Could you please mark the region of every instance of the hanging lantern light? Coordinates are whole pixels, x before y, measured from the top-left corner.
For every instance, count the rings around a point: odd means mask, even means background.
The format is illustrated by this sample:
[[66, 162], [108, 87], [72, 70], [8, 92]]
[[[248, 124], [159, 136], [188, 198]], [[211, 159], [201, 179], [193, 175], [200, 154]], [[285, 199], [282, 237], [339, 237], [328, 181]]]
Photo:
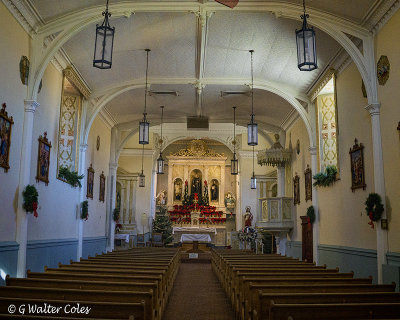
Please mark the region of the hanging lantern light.
[[238, 160], [236, 157], [236, 133], [235, 135], [236, 119], [235, 115], [236, 113], [236, 106], [233, 107], [234, 113], [234, 126], [233, 143], [232, 141], [234, 148], [233, 158], [231, 161], [231, 175], [238, 175]]
[[256, 181], [255, 173], [254, 168], [254, 145], [253, 147], [253, 173], [251, 179], [251, 189], [255, 189], [257, 188]]
[[144, 157], [144, 146], [143, 144], [142, 153], [142, 166], [141, 173], [139, 175], [139, 187], [145, 187], [145, 177], [143, 169]]
[[147, 114], [146, 110], [147, 106], [148, 78], [148, 67], [149, 55], [150, 49], [145, 49], [146, 53], [146, 74], [145, 95], [145, 101], [144, 99], [145, 104], [144, 105], [143, 120], [139, 122], [139, 144], [149, 144], [149, 123], [146, 118]]
[[104, 22], [100, 25], [96, 24], [96, 33], [95, 48], [94, 53], [93, 66], [100, 69], [110, 69], [112, 65], [112, 60], [113, 46], [115, 31], [115, 27], [111, 27], [109, 23], [109, 18], [111, 15], [108, 10], [108, 6], [109, 0], [107, 0], [106, 6], [106, 10], [102, 14], [104, 17]]
[[316, 36], [313, 27], [309, 27], [307, 23], [308, 14], [306, 14], [305, 0], [303, 0], [303, 7], [304, 13], [301, 17], [303, 21], [302, 29], [296, 31], [297, 54], [298, 60], [298, 67], [300, 71], [310, 71], [314, 70], [318, 68], [317, 63], [316, 40]]
[[160, 143], [160, 154], [158, 159], [157, 160], [157, 174], [164, 174], [164, 166], [165, 162], [162, 156], [162, 145], [163, 141], [162, 136], [163, 116], [163, 112], [164, 106], [161, 106], [161, 137], [159, 141]]
[[254, 114], [254, 86], [253, 65], [253, 56], [254, 50], [250, 50], [251, 58], [251, 79], [252, 83], [251, 84], [251, 99], [252, 99], [251, 103], [252, 107], [251, 120], [247, 127], [248, 127], [248, 133], [247, 131], [248, 139], [248, 145], [250, 146], [254, 146], [258, 145], [258, 126], [254, 119], [255, 115]]

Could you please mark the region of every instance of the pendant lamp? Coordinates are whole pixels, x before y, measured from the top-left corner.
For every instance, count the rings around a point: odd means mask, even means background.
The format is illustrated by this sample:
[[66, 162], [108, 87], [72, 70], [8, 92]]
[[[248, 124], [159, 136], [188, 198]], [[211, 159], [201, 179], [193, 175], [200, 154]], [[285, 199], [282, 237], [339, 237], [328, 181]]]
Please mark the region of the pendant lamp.
[[251, 118], [250, 122], [247, 127], [248, 129], [247, 133], [248, 137], [248, 145], [250, 146], [254, 146], [258, 145], [258, 126], [254, 119], [255, 115], [254, 114], [254, 85], [253, 64], [253, 56], [254, 50], [250, 50], [251, 58], [251, 111]]
[[236, 157], [236, 136], [235, 132], [236, 124], [236, 106], [233, 107], [234, 113], [234, 125], [233, 138], [233, 142], [234, 150], [233, 157], [231, 161], [231, 175], [238, 175], [238, 160]]
[[145, 94], [144, 105], [143, 120], [139, 122], [139, 144], [146, 145], [144, 144], [149, 144], [149, 123], [146, 118], [147, 114], [146, 110], [147, 106], [148, 78], [148, 73], [149, 55], [150, 49], [145, 49], [146, 53], [146, 75]]
[[162, 150], [163, 138], [162, 134], [163, 118], [163, 112], [164, 106], [161, 106], [161, 137], [159, 141], [160, 143], [160, 154], [157, 160], [157, 174], [164, 174], [164, 166], [165, 162], [162, 156]]
[[144, 157], [144, 146], [143, 144], [142, 151], [142, 166], [141, 173], [139, 175], [139, 187], [145, 187], [145, 177], [143, 169]]
[[253, 173], [251, 179], [251, 189], [255, 189], [257, 188], [256, 184], [256, 180], [254, 168], [254, 158], [255, 160], [254, 153], [254, 145], [253, 148]]

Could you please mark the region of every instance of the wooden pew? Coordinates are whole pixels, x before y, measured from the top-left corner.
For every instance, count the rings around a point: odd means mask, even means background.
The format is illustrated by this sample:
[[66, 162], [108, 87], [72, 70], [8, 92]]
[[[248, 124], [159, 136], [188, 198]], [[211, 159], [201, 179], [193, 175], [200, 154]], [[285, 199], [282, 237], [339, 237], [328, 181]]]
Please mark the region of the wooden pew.
[[277, 304], [271, 300], [269, 320], [281, 320], [285, 319], [300, 320], [305, 320], [322, 319], [326, 320], [363, 319], [399, 319], [400, 313], [400, 303], [356, 303], [334, 304]]
[[[80, 313], [78, 317], [85, 318], [106, 318], [115, 319], [128, 318], [133, 316], [135, 320], [146, 320], [145, 309], [145, 302], [135, 303], [97, 302], [89, 302], [85, 301], [84, 303], [80, 303], [80, 307], [85, 307], [90, 308], [87, 315]], [[60, 307], [58, 315], [65, 317], [76, 317], [76, 315], [69, 313], [72, 310], [69, 308], [77, 306], [77, 302], [73, 300], [72, 301], [66, 300], [55, 300], [53, 299], [44, 301], [41, 299], [16, 298], [2, 297], [0, 300], [0, 314], [6, 314], [9, 306], [11, 304], [15, 305], [18, 311], [22, 304], [26, 306], [26, 313], [28, 310], [28, 305], [35, 306], [33, 305], [44, 306], [44, 302], [55, 307]], [[39, 315], [43, 318], [55, 318], [54, 314], [46, 313], [42, 313]], [[69, 306], [66, 310], [66, 306]]]
[[157, 312], [154, 296], [152, 290], [147, 291], [116, 291], [94, 290], [71, 289], [61, 288], [63, 289], [51, 288], [32, 288], [12, 286], [0, 286], [0, 299], [7, 297], [10, 298], [35, 299], [38, 297], [45, 302], [49, 300], [65, 300], [79, 302], [83, 305], [87, 302], [106, 302], [129, 303], [138, 303], [145, 302], [145, 309], [146, 319], [153, 320], [157, 319]]
[[371, 302], [374, 303], [395, 302], [400, 303], [400, 293], [396, 292], [359, 292], [356, 290], [352, 292], [318, 293], [267, 293], [259, 292], [259, 301], [257, 309], [253, 309], [253, 312], [249, 315], [248, 319], [257, 320], [269, 320], [269, 309], [272, 301], [277, 304], [310, 304], [353, 303], [367, 303]]

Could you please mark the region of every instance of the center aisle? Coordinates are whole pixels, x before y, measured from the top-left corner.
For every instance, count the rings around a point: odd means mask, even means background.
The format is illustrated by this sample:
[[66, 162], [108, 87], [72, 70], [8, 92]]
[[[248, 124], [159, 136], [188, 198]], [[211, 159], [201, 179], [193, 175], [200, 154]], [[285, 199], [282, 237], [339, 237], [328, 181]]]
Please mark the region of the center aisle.
[[211, 269], [211, 264], [201, 263], [182, 263], [169, 298], [169, 302], [165, 311], [163, 320], [230, 320], [234, 319], [234, 314], [223, 289]]

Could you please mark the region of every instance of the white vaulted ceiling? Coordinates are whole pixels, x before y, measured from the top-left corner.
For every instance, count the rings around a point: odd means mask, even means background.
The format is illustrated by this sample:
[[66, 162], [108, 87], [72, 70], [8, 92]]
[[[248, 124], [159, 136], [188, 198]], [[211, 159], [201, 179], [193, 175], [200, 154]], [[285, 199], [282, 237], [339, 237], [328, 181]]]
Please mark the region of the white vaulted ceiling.
[[[139, 86], [123, 93], [109, 102], [105, 108], [118, 123], [134, 122], [142, 117], [144, 102], [145, 48], [150, 48], [149, 69], [150, 90], [177, 91], [179, 96], [148, 96], [149, 119], [159, 120], [159, 105], [165, 105], [166, 122], [185, 122], [187, 116], [198, 115], [208, 116], [211, 122], [226, 122], [232, 120], [232, 105], [238, 106], [238, 120], [243, 122], [249, 119], [251, 101], [249, 96], [241, 95], [221, 96], [221, 91], [248, 91], [250, 82], [250, 58], [249, 49], [254, 49], [254, 72], [256, 88], [255, 93], [255, 113], [259, 122], [279, 127], [294, 109], [288, 102], [274, 94], [259, 88], [273, 84], [280, 89], [305, 94], [339, 51], [340, 45], [328, 35], [317, 29], [318, 70], [311, 72], [300, 72], [297, 67], [295, 30], [301, 27], [301, 22], [277, 17], [267, 12], [244, 12], [232, 10], [216, 11], [209, 19], [204, 33], [199, 32], [198, 20], [195, 14], [187, 11], [177, 12], [164, 12], [155, 10], [151, 12], [140, 12], [121, 18], [111, 18], [110, 24], [116, 28], [112, 70], [100, 70], [92, 67], [95, 31], [95, 25], [90, 25], [68, 41], [63, 48], [74, 65], [88, 84], [94, 94], [101, 94], [117, 87], [131, 83]], [[335, 1], [321, 0], [307, 0], [307, 6], [342, 17], [357, 23], [362, 23], [378, 0], [339, 0]], [[104, 8], [105, 0], [29, 0], [46, 23], [73, 11], [95, 6]], [[201, 99], [197, 97], [195, 84], [198, 80], [204, 84]], [[147, 4], [151, 1], [132, 1], [110, 0], [111, 5], [125, 2]], [[179, 0], [174, 5], [188, 3], [205, 3], [207, 0]], [[299, 5], [300, 1], [285, 0], [280, 2]], [[158, 0], [150, 3], [169, 3], [165, 0]], [[206, 41], [200, 42], [202, 34]], [[198, 58], [204, 53], [204, 60]], [[254, 2], [270, 2], [258, 0]]]

